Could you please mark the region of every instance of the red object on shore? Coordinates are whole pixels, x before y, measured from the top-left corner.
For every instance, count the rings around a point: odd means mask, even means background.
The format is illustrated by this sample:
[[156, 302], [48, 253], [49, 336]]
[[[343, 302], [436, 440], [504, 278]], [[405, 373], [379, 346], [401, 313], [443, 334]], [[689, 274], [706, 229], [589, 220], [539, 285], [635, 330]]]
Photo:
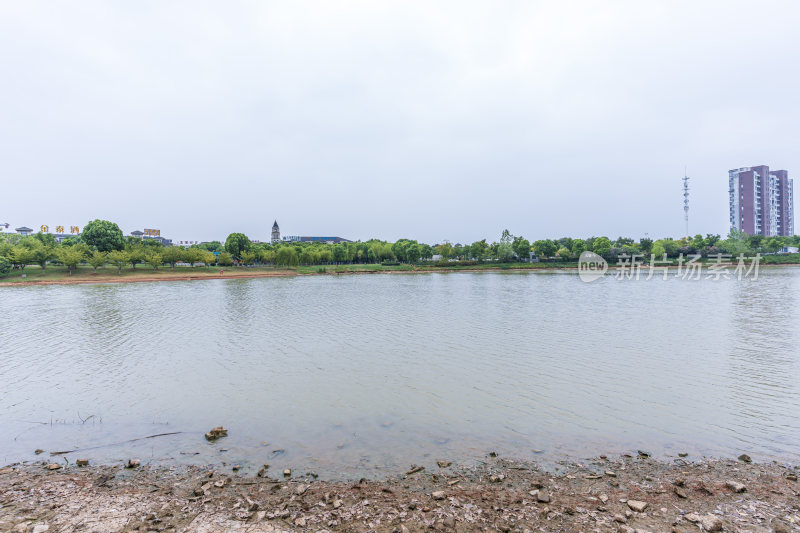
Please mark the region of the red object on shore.
[[222, 275], [224, 271], [222, 270], [220, 270], [220, 275]]

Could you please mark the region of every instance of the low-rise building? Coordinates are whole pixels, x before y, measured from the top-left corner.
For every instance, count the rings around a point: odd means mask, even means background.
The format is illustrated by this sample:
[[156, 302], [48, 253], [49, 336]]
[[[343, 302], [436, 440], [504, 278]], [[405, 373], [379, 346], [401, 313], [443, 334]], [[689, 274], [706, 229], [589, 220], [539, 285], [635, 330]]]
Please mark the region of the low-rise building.
[[353, 241], [339, 237], [333, 236], [284, 236], [283, 239], [284, 242], [317, 242], [331, 244], [346, 242], [353, 242]]
[[164, 246], [172, 246], [173, 244], [172, 240], [160, 236], [160, 230], [151, 230], [144, 232], [139, 230], [135, 230], [130, 233], [130, 236], [135, 238], [142, 239], [150, 239], [158, 242]]

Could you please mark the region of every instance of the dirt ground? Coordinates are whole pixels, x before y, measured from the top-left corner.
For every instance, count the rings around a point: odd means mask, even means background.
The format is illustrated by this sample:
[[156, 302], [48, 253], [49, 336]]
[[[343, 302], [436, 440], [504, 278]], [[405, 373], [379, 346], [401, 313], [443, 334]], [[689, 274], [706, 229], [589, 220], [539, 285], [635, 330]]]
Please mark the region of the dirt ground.
[[695, 462], [678, 458], [668, 462], [637, 455], [562, 464], [558, 476], [541, 470], [533, 464], [488, 457], [480, 466], [459, 467], [442, 460], [433, 470], [410, 466], [408, 474], [383, 481], [321, 481], [309, 474], [262, 471], [261, 476], [247, 477], [235, 472], [193, 467], [64, 466], [51, 470], [46, 463], [0, 468], [0, 532], [105, 532], [140, 531], [197, 532], [361, 531], [392, 532], [421, 531], [658, 532], [688, 533], [698, 531], [785, 532], [800, 531], [800, 486], [797, 481], [798, 468], [775, 463], [759, 464], [721, 460]]

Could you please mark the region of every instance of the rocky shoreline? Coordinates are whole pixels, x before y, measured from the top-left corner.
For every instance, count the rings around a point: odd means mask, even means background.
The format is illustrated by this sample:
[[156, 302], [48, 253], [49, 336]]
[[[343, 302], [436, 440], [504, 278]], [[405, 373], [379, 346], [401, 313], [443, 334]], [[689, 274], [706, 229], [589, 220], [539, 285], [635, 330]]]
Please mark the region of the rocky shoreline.
[[603, 456], [581, 463], [561, 463], [562, 474], [548, 473], [533, 463], [490, 457], [479, 466], [461, 467], [442, 459], [434, 469], [412, 466], [405, 475], [379, 481], [318, 481], [312, 473], [260, 471], [258, 476], [245, 476], [234, 470], [180, 466], [170, 467], [139, 466], [135, 460], [126, 466], [68, 466], [57, 463], [14, 465], [0, 469], [0, 531], [35, 533], [91, 531], [105, 532], [140, 531], [195, 532], [361, 531], [398, 532], [430, 530], [449, 531], [674, 532], [718, 531], [785, 532], [800, 531], [800, 500], [799, 467], [772, 463], [749, 463], [746, 456], [737, 461], [675, 459], [670, 462], [640, 455], [607, 458]]

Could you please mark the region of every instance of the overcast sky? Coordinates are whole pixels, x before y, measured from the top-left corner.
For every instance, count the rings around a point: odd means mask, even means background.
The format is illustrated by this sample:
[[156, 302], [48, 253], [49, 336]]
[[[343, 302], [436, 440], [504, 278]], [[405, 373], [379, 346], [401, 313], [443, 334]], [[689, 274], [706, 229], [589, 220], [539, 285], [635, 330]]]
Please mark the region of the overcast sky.
[[800, 3], [792, 1], [470, 2], [297, 1], [273, 2], [39, 2], [18, 0], [0, 2], [0, 222], [30, 226], [83, 225], [94, 217], [116, 221], [125, 233], [148, 227], [176, 240], [219, 240], [235, 230], [265, 241], [276, 218], [284, 235], [334, 235], [352, 239], [412, 238], [427, 242], [497, 240], [504, 228], [531, 239], [599, 235], [641, 237], [681, 236], [684, 230], [681, 183], [685, 164], [691, 177], [690, 233], [728, 233], [727, 170], [757, 164], [788, 169], [790, 177], [800, 176]]

